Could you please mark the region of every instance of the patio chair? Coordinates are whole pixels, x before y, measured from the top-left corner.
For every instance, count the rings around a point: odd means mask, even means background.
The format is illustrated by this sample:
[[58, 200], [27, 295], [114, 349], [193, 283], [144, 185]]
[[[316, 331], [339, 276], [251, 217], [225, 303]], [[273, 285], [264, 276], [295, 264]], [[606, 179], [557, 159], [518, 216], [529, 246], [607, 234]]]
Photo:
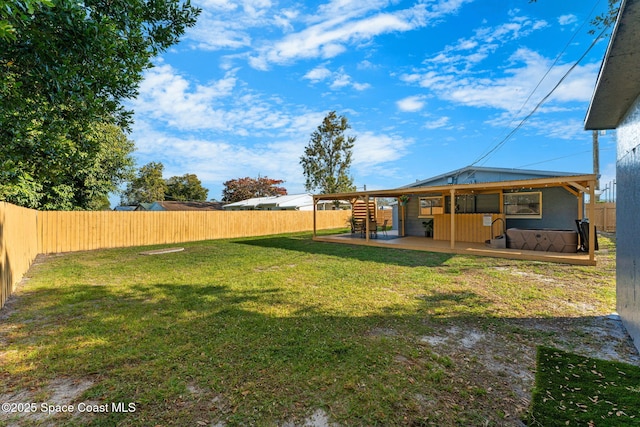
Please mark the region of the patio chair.
[[369, 228], [370, 238], [376, 238], [378, 237], [377, 233], [378, 229], [378, 227], [375, 219], [370, 219], [369, 222]]
[[[378, 229], [375, 220], [369, 220], [369, 228], [370, 238], [377, 238], [377, 231]], [[361, 237], [366, 237], [367, 229], [367, 225], [365, 221], [366, 220], [360, 220], [360, 227]]]
[[376, 232], [381, 230], [386, 237], [387, 235], [387, 231], [388, 219], [385, 219], [383, 222], [382, 226], [377, 227], [377, 228]]

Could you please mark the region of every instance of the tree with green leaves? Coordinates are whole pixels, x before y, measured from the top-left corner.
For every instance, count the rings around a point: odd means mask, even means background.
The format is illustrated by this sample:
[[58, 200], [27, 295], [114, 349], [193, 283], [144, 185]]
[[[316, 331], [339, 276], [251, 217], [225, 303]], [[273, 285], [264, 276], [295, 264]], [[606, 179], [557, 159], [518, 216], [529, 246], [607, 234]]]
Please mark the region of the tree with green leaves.
[[[194, 26], [199, 10], [185, 0], [85, 0], [81, 2], [70, 0], [0, 0], [0, 146], [0, 199], [39, 209], [86, 209], [90, 204], [76, 201], [85, 199], [82, 186], [83, 162], [69, 162], [93, 156], [100, 152], [99, 139], [88, 137], [97, 128], [113, 125], [126, 132], [131, 124], [132, 111], [125, 109], [124, 102], [135, 97], [144, 71], [152, 66], [151, 59], [177, 42], [187, 27]], [[76, 173], [67, 173], [71, 163]]]
[[165, 166], [159, 162], [150, 162], [140, 168], [136, 176], [128, 185], [122, 196], [121, 201], [122, 205], [136, 205], [140, 203], [152, 203], [158, 201], [164, 201], [167, 190], [167, 184], [162, 175]]
[[186, 175], [172, 177], [166, 180], [166, 187], [165, 200], [182, 201], [206, 201], [208, 194], [208, 189], [204, 188], [201, 182], [195, 174], [184, 174]]
[[280, 186], [284, 181], [260, 176], [256, 179], [247, 177], [229, 180], [223, 183], [224, 187], [222, 197], [223, 203], [232, 203], [252, 198], [274, 196], [287, 195], [287, 190]]
[[113, 124], [97, 122], [90, 125], [84, 133], [63, 135], [57, 134], [57, 138], [45, 139], [37, 132], [26, 136], [21, 140], [22, 144], [12, 143], [0, 144], [0, 199], [17, 205], [48, 210], [66, 210], [79, 209], [92, 210], [104, 208], [104, 201], [110, 193], [117, 192], [120, 184], [129, 180], [133, 175], [134, 160], [131, 155], [134, 149], [134, 143], [128, 139], [122, 130]]
[[345, 131], [351, 128], [346, 117], [337, 115], [335, 111], [331, 111], [325, 117], [321, 125], [312, 133], [309, 143], [306, 147], [300, 161], [305, 177], [305, 187], [307, 191], [317, 191], [327, 194], [354, 191], [355, 186], [349, 172], [352, 161], [352, 152], [356, 138], [352, 136], [345, 136]]
[[608, 7], [607, 11], [602, 14], [597, 16], [591, 21], [592, 29], [589, 33], [594, 34], [599, 30], [603, 30], [607, 29], [611, 27], [615, 24], [620, 6], [621, 0], [608, 0]]
[[16, 26], [20, 26], [26, 21], [41, 7], [51, 7], [53, 4], [51, 0], [0, 0], [0, 40], [5, 40], [7, 41], [16, 39]]
[[[81, 148], [76, 150], [73, 159], [69, 164], [65, 175], [60, 176], [61, 181], [67, 180], [70, 176], [74, 179], [71, 191], [69, 193], [74, 195], [71, 202], [72, 209], [103, 210], [110, 193], [118, 193], [120, 185], [130, 180], [134, 176], [135, 164], [132, 154], [135, 148], [134, 142], [127, 138], [123, 130], [115, 125], [99, 122], [92, 125], [82, 142]], [[58, 209], [55, 202], [49, 198], [46, 191], [44, 196], [48, 202], [43, 208]], [[95, 146], [98, 150], [94, 151]]]
[[122, 194], [121, 203], [125, 205], [136, 205], [140, 203], [150, 203], [167, 200], [176, 201], [206, 201], [209, 189], [204, 188], [201, 182], [195, 174], [186, 174], [182, 176], [174, 176], [167, 179], [163, 178], [164, 165], [159, 162], [151, 162], [139, 168], [136, 176], [131, 178]]

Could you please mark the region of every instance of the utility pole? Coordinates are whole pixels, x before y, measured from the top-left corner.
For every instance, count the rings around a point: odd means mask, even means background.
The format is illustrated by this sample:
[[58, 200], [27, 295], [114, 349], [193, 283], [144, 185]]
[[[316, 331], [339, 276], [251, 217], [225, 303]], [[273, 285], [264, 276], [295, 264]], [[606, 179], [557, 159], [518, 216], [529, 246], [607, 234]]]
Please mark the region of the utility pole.
[[600, 186], [599, 181], [600, 177], [599, 166], [599, 148], [598, 133], [597, 129], [592, 131], [593, 147], [593, 172], [596, 176], [595, 187], [595, 202], [598, 202], [600, 197]]

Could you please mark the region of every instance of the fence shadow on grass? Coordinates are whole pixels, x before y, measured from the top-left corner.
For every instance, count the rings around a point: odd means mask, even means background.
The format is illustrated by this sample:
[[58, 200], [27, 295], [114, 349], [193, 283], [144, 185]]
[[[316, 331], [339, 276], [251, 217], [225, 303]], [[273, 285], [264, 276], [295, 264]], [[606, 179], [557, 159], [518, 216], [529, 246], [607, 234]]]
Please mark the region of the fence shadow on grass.
[[234, 243], [267, 248], [273, 248], [303, 252], [313, 254], [355, 259], [362, 261], [368, 261], [408, 267], [436, 267], [442, 265], [455, 256], [454, 254], [414, 251], [402, 249], [371, 247], [312, 241], [311, 235], [292, 235], [238, 240]]

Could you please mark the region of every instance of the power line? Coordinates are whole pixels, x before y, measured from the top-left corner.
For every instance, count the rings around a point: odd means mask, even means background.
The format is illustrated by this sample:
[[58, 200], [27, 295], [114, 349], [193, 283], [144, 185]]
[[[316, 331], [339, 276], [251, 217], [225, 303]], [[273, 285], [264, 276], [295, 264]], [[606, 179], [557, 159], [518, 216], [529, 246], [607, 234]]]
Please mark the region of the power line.
[[[469, 165], [474, 166], [484, 159], [489, 157], [489, 155], [493, 153], [503, 146], [525, 123], [542, 105], [555, 91], [560, 85], [585, 57], [605, 33], [606, 27], [594, 40], [583, 54], [569, 69], [545, 97], [542, 98], [530, 113], [521, 120], [517, 126], [508, 133], [505, 137], [486, 153]], [[557, 56], [554, 61], [524, 102], [519, 110], [513, 117], [508, 126], [511, 126], [514, 120], [524, 108], [544, 80], [559, 60], [568, 47], [579, 32], [584, 26], [600, 2], [599, 0], [594, 6], [587, 18], [573, 35], [562, 50]]]
[[595, 4], [590, 12], [587, 17], [580, 26], [573, 34], [564, 47], [558, 54], [553, 62], [534, 88], [532, 90], [520, 108], [513, 116], [507, 127], [510, 127], [515, 120], [516, 117], [518, 117], [524, 108], [549, 74], [554, 67], [556, 66], [563, 54], [564, 54], [575, 38], [582, 30], [587, 23], [597, 7], [600, 4], [601, 0], [598, 0]]
[[[540, 164], [548, 163], [554, 161], [563, 159], [577, 156], [582, 154], [591, 153], [591, 150], [586, 150], [584, 151], [578, 152], [568, 155], [540, 161], [539, 162], [531, 163], [524, 165], [523, 165], [516, 167], [517, 169], [522, 168], [528, 167]], [[605, 148], [600, 150], [601, 151], [609, 151], [615, 149], [613, 148]]]
[[603, 30], [600, 34], [583, 54], [569, 69], [547, 95], [543, 97], [530, 113], [525, 116], [514, 129], [509, 132], [506, 137], [497, 144], [489, 151], [470, 165], [472, 166], [478, 163], [500, 148], [524, 125], [529, 118], [533, 116], [542, 105], [549, 98], [568, 76], [586, 56], [600, 38], [601, 38], [605, 31]]

